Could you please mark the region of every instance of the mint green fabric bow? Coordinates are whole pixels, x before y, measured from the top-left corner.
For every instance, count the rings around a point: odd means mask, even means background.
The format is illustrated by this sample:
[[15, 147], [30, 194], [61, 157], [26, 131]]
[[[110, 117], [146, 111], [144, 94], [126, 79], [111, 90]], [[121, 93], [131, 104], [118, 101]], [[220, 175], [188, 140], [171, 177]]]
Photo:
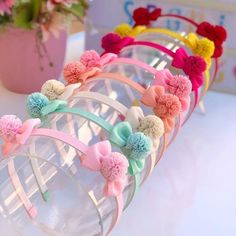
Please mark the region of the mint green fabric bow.
[[131, 175], [135, 175], [143, 170], [145, 166], [145, 159], [147, 158], [151, 151], [152, 146], [151, 141], [151, 139], [140, 132], [133, 133], [131, 125], [127, 122], [120, 122], [119, 124], [115, 125], [111, 132], [110, 137], [110, 141], [120, 147], [122, 151], [125, 155], [127, 158], [129, 162], [129, 166], [128, 170]]
[[67, 102], [66, 101], [58, 100], [52, 100], [54, 101], [50, 101], [48, 105], [44, 106], [41, 110], [41, 114], [42, 116], [46, 116], [50, 114], [61, 110], [61, 109], [66, 107], [67, 106]]

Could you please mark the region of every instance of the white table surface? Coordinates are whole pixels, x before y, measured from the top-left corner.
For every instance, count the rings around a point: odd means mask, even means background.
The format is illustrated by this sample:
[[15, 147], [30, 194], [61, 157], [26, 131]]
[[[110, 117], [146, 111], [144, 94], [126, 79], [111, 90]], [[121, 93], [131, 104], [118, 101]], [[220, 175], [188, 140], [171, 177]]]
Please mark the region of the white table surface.
[[[154, 171], [153, 175], [147, 180], [130, 206], [124, 214], [118, 227], [113, 231], [112, 236], [236, 236], [236, 146], [235, 142], [236, 132], [236, 96], [209, 92], [206, 97], [205, 104], [208, 112], [204, 116], [195, 113], [181, 131], [176, 140], [167, 151], [162, 159]], [[25, 96], [14, 94], [6, 90], [0, 84], [0, 115], [15, 113], [23, 119], [27, 117], [24, 106]], [[73, 59], [78, 58], [83, 48], [83, 34], [72, 36], [68, 45], [66, 61]]]

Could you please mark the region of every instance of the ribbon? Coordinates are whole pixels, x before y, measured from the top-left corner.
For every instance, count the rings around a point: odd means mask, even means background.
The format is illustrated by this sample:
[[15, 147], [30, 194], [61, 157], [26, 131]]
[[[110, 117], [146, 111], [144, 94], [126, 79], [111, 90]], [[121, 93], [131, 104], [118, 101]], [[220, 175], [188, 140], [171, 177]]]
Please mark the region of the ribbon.
[[41, 123], [40, 119], [30, 119], [23, 123], [22, 125], [14, 137], [10, 140], [4, 140], [4, 142], [2, 146], [2, 153], [5, 158], [10, 152], [13, 152], [18, 145], [24, 145], [31, 135], [33, 131], [33, 129]]
[[52, 100], [54, 101], [50, 101], [49, 104], [43, 107], [42, 107], [41, 111], [41, 115], [44, 116], [46, 116], [50, 114], [58, 111], [63, 108], [65, 108], [67, 106], [67, 102], [66, 101], [58, 100]]
[[203, 83], [203, 73], [206, 69], [207, 66], [205, 61], [204, 60], [204, 59], [199, 56], [189, 56], [183, 48], [179, 48], [175, 53], [175, 55], [172, 62], [172, 66], [173, 66], [184, 71], [186, 75], [188, 75], [192, 83], [192, 90], [196, 91]]
[[123, 191], [127, 180], [126, 174], [128, 166], [128, 162], [125, 156], [119, 153], [113, 152], [112, 153], [110, 141], [104, 141], [95, 144], [87, 149], [84, 156], [81, 161], [82, 166], [86, 167], [92, 171], [100, 171], [103, 176], [106, 180], [106, 182], [103, 191], [105, 196], [116, 196], [120, 195]]

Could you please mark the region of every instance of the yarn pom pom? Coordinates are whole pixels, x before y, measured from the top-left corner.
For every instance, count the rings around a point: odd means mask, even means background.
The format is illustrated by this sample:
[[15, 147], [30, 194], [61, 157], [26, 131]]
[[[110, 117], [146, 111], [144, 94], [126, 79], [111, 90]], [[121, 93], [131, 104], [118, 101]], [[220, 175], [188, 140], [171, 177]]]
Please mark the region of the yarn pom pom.
[[86, 70], [86, 69], [85, 65], [78, 61], [75, 61], [70, 63], [65, 66], [63, 71], [64, 79], [70, 84], [72, 84], [80, 82], [80, 77]]
[[105, 179], [106, 179], [109, 181], [115, 181], [119, 179], [124, 177], [127, 172], [128, 164], [128, 162], [125, 156], [120, 153], [114, 152], [108, 157], [110, 158], [105, 158], [101, 159], [101, 173]]
[[97, 67], [100, 68], [101, 66], [100, 60], [100, 56], [96, 51], [92, 50], [87, 50], [89, 51], [85, 51], [80, 58], [80, 62], [87, 68]]
[[132, 32], [132, 28], [129, 24], [125, 23], [123, 23], [115, 27], [115, 31], [114, 29], [115, 33], [116, 33], [120, 36], [123, 37], [130, 36]]
[[181, 110], [181, 104], [177, 96], [170, 94], [163, 94], [158, 100], [157, 106], [154, 108], [155, 112], [159, 117], [164, 118], [171, 118], [177, 116]]
[[28, 96], [26, 105], [27, 107], [28, 114], [33, 118], [40, 118], [42, 116], [41, 112], [42, 108], [48, 105], [49, 103], [49, 101], [47, 97], [41, 93], [32, 93], [32, 94]]
[[152, 143], [151, 139], [142, 133], [140, 131], [129, 136], [127, 143], [124, 149], [123, 150], [125, 155], [129, 157], [130, 158], [137, 160], [142, 160], [146, 158], [150, 153], [152, 148]]
[[215, 47], [213, 42], [206, 38], [202, 38], [204, 39], [199, 40], [196, 45], [197, 46], [193, 49], [193, 53], [196, 55], [198, 55], [204, 58], [208, 58], [213, 57], [211, 56], [215, 53], [214, 52]]
[[65, 85], [61, 82], [56, 80], [47, 80], [43, 85], [41, 89], [41, 93], [45, 95], [49, 100], [53, 100], [57, 99], [60, 95], [64, 93], [65, 89]]
[[10, 141], [15, 138], [15, 137], [18, 132], [18, 131], [22, 126], [22, 122], [17, 116], [13, 115], [5, 115], [0, 118], [0, 135], [4, 140], [8, 140]]
[[175, 76], [174, 76], [170, 79], [166, 81], [168, 85], [168, 89], [170, 93], [175, 95], [179, 98], [185, 98], [189, 96], [192, 90], [192, 84], [190, 80], [185, 76], [179, 75]]
[[140, 123], [137, 129], [138, 131], [143, 133], [147, 136], [150, 137], [153, 141], [160, 138], [164, 133], [164, 125], [162, 120], [158, 117], [154, 115], [150, 115], [145, 117], [140, 121]]
[[202, 57], [198, 56], [189, 56], [186, 60], [186, 61], [185, 65], [183, 69], [186, 74], [192, 76], [190, 75], [196, 76], [194, 75], [198, 75], [206, 70], [206, 66], [207, 66], [205, 61], [204, 61]]

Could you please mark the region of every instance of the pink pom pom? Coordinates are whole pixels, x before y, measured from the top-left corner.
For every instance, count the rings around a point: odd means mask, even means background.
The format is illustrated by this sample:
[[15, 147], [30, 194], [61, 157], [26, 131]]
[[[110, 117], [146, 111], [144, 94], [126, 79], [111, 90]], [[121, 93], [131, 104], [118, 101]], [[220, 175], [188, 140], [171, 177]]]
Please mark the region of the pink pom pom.
[[86, 68], [98, 67], [99, 68], [101, 67], [100, 58], [100, 56], [96, 51], [92, 50], [87, 50], [89, 51], [85, 51], [82, 55], [80, 59], [80, 62], [86, 66]]
[[181, 104], [177, 96], [170, 94], [165, 94], [161, 96], [160, 96], [158, 100], [157, 101], [157, 106], [153, 109], [155, 109], [156, 114], [162, 118], [171, 118], [177, 116], [181, 110]]
[[167, 80], [168, 89], [170, 93], [175, 95], [179, 98], [185, 98], [189, 96], [192, 90], [192, 86], [191, 82], [186, 76], [178, 75], [177, 76], [173, 76], [172, 78]]
[[70, 84], [72, 84], [80, 82], [80, 77], [86, 70], [86, 69], [85, 65], [80, 62], [76, 61], [70, 63], [65, 66], [63, 71], [64, 79]]
[[127, 160], [123, 155], [119, 153], [114, 152], [107, 158], [103, 158], [101, 161], [101, 173], [105, 179], [106, 179], [109, 181], [115, 181], [119, 179], [124, 177], [127, 171], [128, 164]]
[[22, 126], [22, 122], [19, 118], [14, 115], [6, 115], [0, 118], [0, 136], [5, 140], [10, 140], [14, 139], [19, 130]]

